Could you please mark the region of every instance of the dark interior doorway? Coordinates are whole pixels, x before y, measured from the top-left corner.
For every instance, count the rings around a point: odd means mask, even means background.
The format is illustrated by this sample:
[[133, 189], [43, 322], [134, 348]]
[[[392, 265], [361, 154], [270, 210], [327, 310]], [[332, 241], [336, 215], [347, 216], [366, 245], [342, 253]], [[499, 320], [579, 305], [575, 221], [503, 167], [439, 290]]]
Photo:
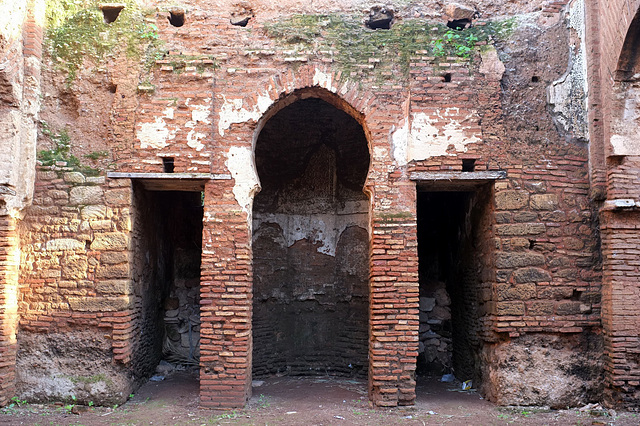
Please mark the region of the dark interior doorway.
[[255, 159], [262, 190], [254, 199], [253, 214], [253, 377], [257, 378], [276, 374], [366, 377], [368, 364], [369, 235], [368, 230], [369, 201], [363, 190], [369, 166], [368, 144], [362, 126], [347, 113], [318, 98], [309, 98], [296, 101], [280, 110], [266, 122], [256, 142]]
[[134, 220], [133, 259], [134, 269], [133, 280], [137, 326], [134, 338], [133, 372], [140, 379], [145, 379], [156, 374], [165, 375], [177, 370], [196, 370], [199, 364], [200, 302], [200, 272], [203, 210], [201, 191], [169, 191], [147, 190], [141, 183], [134, 183]]
[[481, 254], [488, 240], [486, 213], [488, 205], [486, 190], [471, 191], [419, 191], [417, 198], [420, 298], [419, 353], [417, 361], [417, 377], [442, 378], [446, 375], [451, 375], [460, 381], [472, 380], [475, 388], [481, 379], [480, 343], [481, 325], [479, 321], [486, 270], [489, 266]]

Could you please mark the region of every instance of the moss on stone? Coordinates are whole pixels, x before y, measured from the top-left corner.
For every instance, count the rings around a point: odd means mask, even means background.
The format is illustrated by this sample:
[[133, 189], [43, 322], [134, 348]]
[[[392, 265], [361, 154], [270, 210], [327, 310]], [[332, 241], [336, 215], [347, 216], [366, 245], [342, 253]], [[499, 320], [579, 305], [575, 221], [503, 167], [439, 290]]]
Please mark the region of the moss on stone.
[[417, 55], [421, 60], [428, 58], [435, 63], [444, 58], [454, 57], [463, 60], [471, 60], [484, 45], [491, 44], [494, 40], [507, 38], [513, 27], [513, 19], [502, 21], [484, 23], [461, 31], [453, 30], [442, 24], [419, 19], [404, 20], [395, 24], [388, 30], [370, 30], [363, 25], [359, 16], [334, 14], [321, 15], [295, 15], [275, 23], [266, 25], [266, 34], [295, 53], [331, 55], [339, 68], [346, 73], [360, 72], [386, 79], [406, 79], [409, 74], [410, 65]]
[[160, 46], [156, 27], [144, 18], [154, 12], [140, 7], [135, 0], [123, 0], [124, 7], [115, 21], [111, 23], [105, 22], [97, 0], [52, 0], [47, 2], [47, 27], [45, 45], [54, 65], [66, 73], [68, 82], [73, 81], [81, 67], [88, 61], [98, 66], [106, 57], [113, 57], [125, 53], [128, 57], [139, 58], [153, 54]]

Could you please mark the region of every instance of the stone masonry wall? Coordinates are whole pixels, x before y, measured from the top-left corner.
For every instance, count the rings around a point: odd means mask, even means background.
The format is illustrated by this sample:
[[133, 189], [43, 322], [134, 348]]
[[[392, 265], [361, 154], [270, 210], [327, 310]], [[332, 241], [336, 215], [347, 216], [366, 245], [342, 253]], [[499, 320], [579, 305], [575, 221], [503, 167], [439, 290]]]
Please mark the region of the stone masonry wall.
[[[106, 182], [105, 177], [87, 177], [62, 165], [39, 171], [34, 200], [20, 226], [21, 249], [20, 294], [18, 302], [20, 317], [18, 367], [18, 391], [21, 398], [32, 400], [69, 399], [72, 395], [82, 401], [123, 402], [131, 388], [130, 375], [126, 367], [130, 362], [135, 328], [130, 325], [134, 315], [135, 301], [129, 279], [129, 245], [131, 189], [118, 181]], [[89, 348], [81, 356], [76, 353], [80, 347]], [[54, 340], [58, 348], [54, 351], [49, 348]]]

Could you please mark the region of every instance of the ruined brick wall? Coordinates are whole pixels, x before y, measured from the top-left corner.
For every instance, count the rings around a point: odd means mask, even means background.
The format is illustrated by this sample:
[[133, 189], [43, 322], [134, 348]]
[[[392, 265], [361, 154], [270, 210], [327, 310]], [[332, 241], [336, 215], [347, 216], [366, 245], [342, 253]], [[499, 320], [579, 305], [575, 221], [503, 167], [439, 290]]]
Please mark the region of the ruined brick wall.
[[[570, 69], [566, 16], [560, 2], [477, 2], [472, 24], [495, 32], [464, 54], [433, 52], [434, 43], [445, 40], [447, 18], [439, 2], [397, 7], [395, 24], [404, 31], [364, 29], [369, 12], [348, 2], [325, 4], [336, 16], [300, 16], [279, 11], [269, 2], [240, 10], [232, 4], [213, 9], [203, 2], [187, 4], [184, 25], [173, 27], [163, 6], [146, 18], [166, 45], [161, 55], [149, 57], [146, 67], [123, 55], [107, 64], [114, 90], [103, 91], [111, 120], [106, 145], [114, 161], [108, 172], [165, 174], [144, 179], [90, 178], [58, 167], [40, 172], [36, 200], [22, 224], [21, 300], [21, 336], [25, 349], [18, 368], [25, 373], [38, 354], [61, 341], [65, 360], [76, 356], [66, 342], [89, 345], [94, 358], [124, 395], [145, 374], [135, 377], [130, 368], [140, 366], [148, 375], [158, 355], [158, 300], [144, 297], [153, 282], [171, 274], [161, 250], [170, 240], [156, 238], [161, 216], [149, 219], [145, 213], [156, 206], [134, 188], [152, 180], [163, 189], [201, 191], [188, 182], [204, 182], [200, 284], [200, 405], [225, 408], [242, 406], [250, 394], [254, 346], [265, 344], [254, 335], [254, 287], [273, 258], [256, 256], [255, 230], [266, 213], [257, 209], [260, 186], [267, 192], [254, 157], [262, 130], [287, 106], [311, 98], [321, 100], [351, 117], [363, 131], [370, 162], [358, 190], [358, 209], [357, 238], [370, 251], [366, 265], [358, 265], [357, 282], [370, 288], [355, 311], [368, 310], [368, 370], [370, 398], [379, 406], [411, 405], [415, 398], [415, 368], [420, 349], [420, 300], [422, 285], [419, 274], [417, 191], [470, 191], [478, 204], [460, 219], [459, 229], [469, 229], [462, 245], [460, 285], [470, 290], [465, 297], [452, 293], [452, 317], [463, 323], [476, 378], [487, 398], [502, 404], [568, 405], [597, 399], [601, 377], [600, 284], [597, 220], [589, 194], [589, 149], [585, 141], [557, 123], [558, 113], [548, 109], [546, 89]], [[506, 172], [506, 180], [485, 180], [461, 188], [444, 179], [436, 189], [416, 175], [428, 172], [455, 173]], [[53, 393], [43, 372], [37, 385], [23, 375], [21, 393], [31, 398], [65, 397], [90, 375], [73, 381], [63, 371], [57, 380], [63, 391]], [[287, 251], [303, 245], [316, 261], [324, 256], [306, 235], [286, 244]], [[498, 12], [525, 13], [511, 22], [491, 23]], [[241, 12], [250, 18], [246, 27], [232, 25], [229, 18]], [[412, 24], [419, 34], [434, 33], [430, 41], [413, 42]], [[583, 108], [569, 97], [561, 101], [572, 112]], [[78, 110], [95, 108], [78, 95]], [[158, 270], [145, 269], [147, 250]], [[152, 340], [140, 340], [141, 329], [157, 336]], [[191, 172], [179, 183], [168, 175]], [[350, 51], [339, 41], [349, 39], [357, 46]], [[336, 244], [335, 263], [344, 257]], [[553, 378], [561, 376], [564, 386], [559, 388]], [[111, 390], [100, 397], [108, 402]]]

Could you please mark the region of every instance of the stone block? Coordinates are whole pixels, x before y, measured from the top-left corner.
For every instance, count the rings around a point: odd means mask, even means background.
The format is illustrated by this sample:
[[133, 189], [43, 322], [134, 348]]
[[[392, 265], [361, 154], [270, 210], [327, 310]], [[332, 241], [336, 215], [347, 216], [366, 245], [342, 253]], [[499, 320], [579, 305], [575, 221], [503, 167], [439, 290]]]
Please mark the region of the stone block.
[[70, 199], [69, 201], [70, 205], [92, 205], [101, 204], [103, 200], [103, 191], [101, 187], [97, 186], [78, 186], [71, 189], [70, 194]]
[[532, 299], [536, 297], [536, 288], [535, 284], [521, 284], [513, 286], [509, 284], [497, 284], [497, 295], [498, 301], [511, 301], [518, 300], [520, 301]]
[[499, 315], [524, 315], [525, 310], [524, 307], [524, 302], [519, 302], [508, 301], [504, 302], [496, 302], [496, 313]]
[[128, 239], [126, 235], [121, 233], [113, 232], [106, 233], [96, 234], [91, 244], [91, 249], [96, 250], [123, 250], [127, 249], [128, 245]]
[[515, 222], [522, 223], [532, 222], [536, 222], [538, 217], [537, 213], [528, 211], [521, 211], [523, 212], [519, 212], [515, 213], [513, 217]]
[[106, 281], [101, 281], [96, 284], [96, 291], [101, 292], [99, 293], [113, 294], [128, 295], [133, 294], [133, 288], [131, 280], [104, 280]]
[[465, 19], [472, 20], [476, 14], [475, 9], [469, 6], [462, 4], [453, 2], [446, 4], [445, 11], [448, 17], [452, 20], [460, 20]]
[[72, 280], [81, 280], [87, 277], [88, 264], [86, 255], [80, 255], [72, 254], [63, 256], [61, 260], [61, 267], [62, 265], [61, 275], [63, 279]]
[[505, 191], [502, 191], [495, 194], [495, 202], [497, 210], [516, 210], [524, 207], [528, 204], [529, 200], [529, 193], [525, 191], [513, 190], [509, 190]]
[[535, 194], [531, 196], [530, 203], [530, 207], [534, 210], [543, 210], [552, 211], [558, 209], [558, 196], [554, 194]]
[[48, 251], [56, 251], [79, 250], [84, 250], [85, 247], [85, 243], [76, 239], [68, 238], [61, 238], [47, 241], [44, 248]]
[[107, 217], [107, 208], [103, 205], [89, 205], [81, 208], [81, 218], [84, 220], [98, 220], [103, 219]]
[[546, 228], [544, 224], [540, 223], [522, 223], [518, 224], [510, 224], [496, 225], [496, 231], [498, 235], [507, 236], [536, 235], [537, 235], [545, 232]]
[[573, 293], [573, 288], [569, 287], [546, 286], [542, 286], [538, 291], [538, 296], [540, 299], [555, 300], [567, 299], [572, 297]]
[[440, 288], [435, 291], [434, 295], [437, 305], [442, 306], [448, 306], [451, 304], [451, 300], [449, 295], [445, 288]]
[[93, 184], [100, 185], [104, 184], [106, 181], [105, 176], [95, 176], [93, 177], [86, 177], [86, 182], [89, 183]]
[[131, 188], [123, 188], [121, 189], [112, 189], [108, 190], [105, 194], [105, 200], [106, 204], [113, 206], [131, 205]]
[[550, 315], [554, 314], [555, 302], [551, 301], [537, 301], [527, 305], [527, 313], [530, 315]]
[[419, 301], [420, 311], [424, 312], [428, 312], [432, 311], [434, 307], [436, 302], [435, 298], [420, 297]]
[[443, 321], [452, 319], [451, 318], [451, 312], [449, 308], [444, 306], [435, 306], [431, 314], [432, 319], [441, 320]]
[[578, 301], [562, 301], [557, 303], [556, 312], [559, 315], [574, 315], [582, 313], [581, 308], [582, 303]]
[[530, 266], [538, 266], [545, 263], [545, 259], [542, 254], [533, 252], [527, 253], [518, 252], [508, 253], [503, 253], [497, 254], [496, 265], [497, 267], [502, 269], [511, 268], [518, 268]]
[[85, 183], [85, 177], [82, 173], [78, 172], [68, 172], [63, 174], [63, 180], [68, 183], [76, 184], [80, 184]]
[[96, 269], [96, 278], [105, 278], [109, 279], [120, 278], [127, 278], [129, 275], [129, 271], [128, 264], [120, 264], [116, 265], [102, 265]]
[[132, 304], [132, 300], [128, 297], [69, 297], [68, 300], [70, 308], [75, 311], [86, 312], [108, 312], [121, 311], [130, 308]]
[[584, 247], [584, 241], [578, 238], [574, 237], [566, 237], [562, 239], [562, 240], [564, 247], [569, 250], [582, 250]]
[[549, 272], [543, 269], [534, 267], [529, 267], [527, 268], [522, 268], [515, 271], [513, 275], [515, 282], [520, 283], [527, 283], [550, 282], [551, 280], [551, 276]]
[[100, 262], [103, 264], [115, 264], [124, 263], [128, 261], [129, 252], [114, 251], [112, 252], [103, 252], [100, 256]]

